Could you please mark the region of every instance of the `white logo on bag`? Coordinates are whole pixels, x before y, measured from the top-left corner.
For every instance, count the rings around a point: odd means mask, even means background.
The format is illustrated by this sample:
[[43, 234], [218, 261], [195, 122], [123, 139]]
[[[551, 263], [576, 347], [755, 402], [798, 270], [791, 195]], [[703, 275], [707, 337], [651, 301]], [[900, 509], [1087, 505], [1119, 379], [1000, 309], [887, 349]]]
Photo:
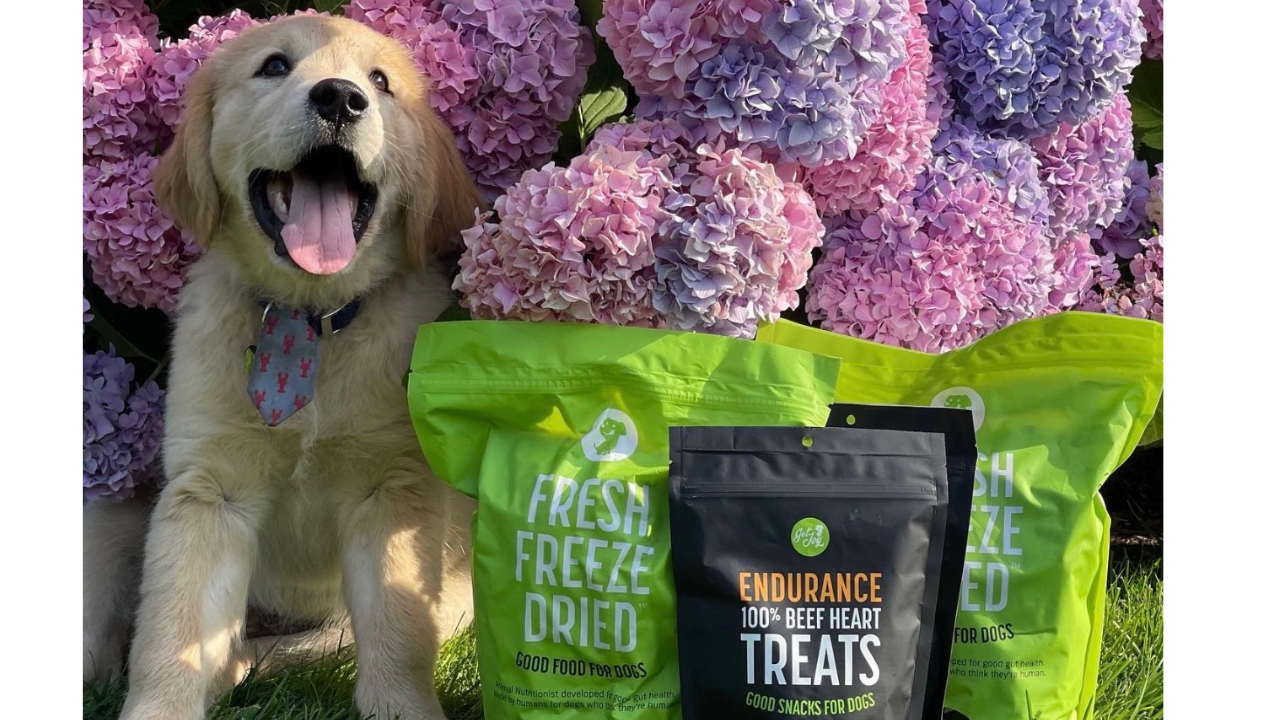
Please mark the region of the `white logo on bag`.
[[636, 428], [631, 418], [619, 410], [608, 408], [597, 418], [591, 431], [581, 439], [581, 446], [587, 459], [594, 461], [618, 461], [630, 457], [636, 449], [638, 438]]
[[985, 418], [985, 403], [979, 394], [971, 388], [962, 386], [955, 386], [942, 391], [933, 398], [930, 405], [936, 407], [945, 407], [967, 409], [972, 412], [975, 432], [981, 427]]

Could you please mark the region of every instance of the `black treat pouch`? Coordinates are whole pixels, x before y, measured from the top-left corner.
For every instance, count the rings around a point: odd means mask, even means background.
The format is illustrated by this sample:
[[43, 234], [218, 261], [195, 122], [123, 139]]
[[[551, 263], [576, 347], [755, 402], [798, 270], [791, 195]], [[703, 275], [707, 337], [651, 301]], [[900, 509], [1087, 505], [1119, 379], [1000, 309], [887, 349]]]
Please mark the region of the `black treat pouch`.
[[853, 718], [860, 720], [920, 720], [935, 635], [933, 625], [941, 575], [948, 500], [945, 439], [941, 433], [837, 428], [742, 428], [684, 427], [671, 429], [671, 511], [672, 555], [676, 591], [683, 717], [692, 720], [804, 717]]
[[925, 431], [943, 434], [946, 448], [948, 483], [947, 526], [944, 536], [942, 563], [938, 581], [938, 598], [933, 626], [935, 639], [929, 659], [928, 678], [924, 688], [923, 720], [939, 720], [943, 715], [944, 699], [949, 668], [969, 529], [977, 454], [972, 411], [950, 408], [845, 404], [833, 404], [827, 425], [831, 427], [854, 427], [873, 430]]

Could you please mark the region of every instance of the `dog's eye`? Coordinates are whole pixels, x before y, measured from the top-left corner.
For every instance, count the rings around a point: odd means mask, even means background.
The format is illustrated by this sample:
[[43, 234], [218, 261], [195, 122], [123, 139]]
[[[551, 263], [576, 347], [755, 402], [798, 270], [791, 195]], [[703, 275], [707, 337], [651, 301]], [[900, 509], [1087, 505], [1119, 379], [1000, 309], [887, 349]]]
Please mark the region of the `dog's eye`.
[[267, 77], [281, 77], [286, 75], [291, 71], [291, 67], [288, 57], [282, 54], [273, 54], [266, 59], [256, 75]]
[[388, 80], [384, 73], [379, 70], [373, 70], [369, 75], [370, 80], [379, 91], [390, 94], [389, 85]]

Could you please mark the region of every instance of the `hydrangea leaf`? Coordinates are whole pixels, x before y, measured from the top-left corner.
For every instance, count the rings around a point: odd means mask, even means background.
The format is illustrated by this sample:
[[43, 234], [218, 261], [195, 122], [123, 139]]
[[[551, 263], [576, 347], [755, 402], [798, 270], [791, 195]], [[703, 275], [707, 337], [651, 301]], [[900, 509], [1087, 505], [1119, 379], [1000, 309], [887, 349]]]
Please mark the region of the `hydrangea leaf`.
[[100, 347], [105, 350], [110, 347], [114, 347], [121, 356], [128, 358], [142, 358], [153, 363], [157, 361], [138, 347], [112, 325], [101, 313], [91, 308], [93, 317], [88, 324], [89, 331], [98, 337]]
[[625, 89], [626, 85], [621, 68], [607, 46], [597, 38], [596, 44], [597, 54], [596, 62], [589, 68], [586, 85], [577, 109], [577, 136], [582, 147], [586, 146], [596, 129], [606, 123], [616, 121], [627, 109], [628, 99]]
[[1158, 60], [1146, 60], [1139, 65], [1134, 74], [1134, 79], [1127, 92], [1131, 104], [1136, 138], [1140, 144], [1159, 150], [1163, 150], [1163, 73], [1162, 62]]
[[579, 132], [580, 141], [585, 146], [597, 128], [604, 124], [615, 121], [625, 112], [627, 103], [626, 94], [621, 87], [613, 86], [584, 93], [579, 108]]

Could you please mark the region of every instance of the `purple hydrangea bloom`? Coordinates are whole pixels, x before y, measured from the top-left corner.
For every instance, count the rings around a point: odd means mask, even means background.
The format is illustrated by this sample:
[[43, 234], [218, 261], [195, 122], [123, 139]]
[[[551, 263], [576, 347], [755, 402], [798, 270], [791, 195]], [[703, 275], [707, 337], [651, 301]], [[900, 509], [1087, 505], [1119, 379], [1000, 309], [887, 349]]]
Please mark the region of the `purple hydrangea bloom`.
[[1154, 226], [1147, 213], [1151, 182], [1146, 163], [1141, 160], [1132, 160], [1129, 165], [1127, 176], [1130, 184], [1120, 209], [1111, 223], [1104, 228], [1095, 228], [1091, 233], [1097, 247], [1104, 253], [1113, 253], [1117, 258], [1130, 259], [1141, 250], [1141, 240], [1153, 234]]
[[344, 14], [407, 44], [419, 68], [432, 79], [437, 89], [432, 98], [433, 105], [451, 127], [464, 160], [486, 198], [492, 200], [529, 169], [544, 164], [553, 154], [559, 139], [559, 124], [569, 118], [585, 86], [587, 69], [594, 61], [594, 44], [589, 32], [579, 24], [579, 11], [572, 0], [350, 0]]
[[[770, 7], [764, 15], [761, 29], [768, 40], [782, 55], [793, 62], [806, 63], [821, 59], [831, 53], [844, 34], [845, 27], [853, 23], [857, 18], [858, 3], [848, 0], [840, 2], [830, 2], [822, 0], [794, 0], [784, 3], [769, 3]], [[871, 3], [863, 3], [863, 9]]]
[[637, 115], [654, 117], [671, 116], [690, 128], [697, 140], [734, 146], [758, 146], [769, 158], [785, 163], [798, 163], [808, 166], [848, 159], [856, 149], [858, 141], [870, 125], [881, 100], [876, 82], [840, 82], [839, 74], [816, 64], [795, 64], [767, 46], [742, 43], [728, 46], [695, 70], [684, 93], [678, 98], [643, 98]]
[[613, 0], [606, 2], [599, 28], [640, 97], [637, 116], [652, 119], [675, 118], [690, 130], [695, 141], [730, 147], [758, 146], [768, 160], [810, 167], [850, 159], [880, 106], [879, 86], [906, 59], [907, 0], [690, 0], [684, 3], [661, 0]]
[[1146, 207], [1148, 220], [1154, 224], [1154, 234], [1139, 239], [1140, 248], [1126, 264], [1127, 274], [1121, 272], [1121, 264], [1125, 260], [1110, 252], [1102, 256], [1095, 277], [1095, 285], [1085, 292], [1079, 305], [1079, 309], [1163, 321], [1163, 164], [1157, 164], [1157, 174], [1151, 177]]
[[953, 80], [960, 110], [988, 131], [1005, 131], [1018, 137], [1032, 137], [1063, 123], [1075, 126], [1093, 116], [1127, 85], [1139, 60], [1144, 33], [1137, 0], [928, 0], [932, 39]]
[[153, 380], [133, 389], [134, 367], [111, 351], [84, 355], [84, 377], [83, 412], [84, 423], [83, 480], [85, 501], [104, 499], [121, 500], [132, 496], [138, 486], [153, 479], [156, 473], [155, 462], [160, 447], [163, 393]]
[[1040, 163], [1040, 176], [1051, 204], [1050, 232], [1056, 239], [1079, 233], [1088, 233], [1110, 224], [1120, 210], [1130, 183], [1127, 172], [1134, 157], [1131, 108], [1125, 93], [1118, 93], [1102, 112], [1078, 125], [1060, 124], [1052, 131], [1031, 139], [1030, 143]]
[[[95, 282], [113, 301], [172, 312], [188, 266], [199, 254], [198, 248], [154, 202], [152, 177], [159, 158], [152, 156], [170, 141], [180, 119], [182, 93], [195, 70], [220, 44], [257, 22], [240, 10], [218, 17], [202, 17], [190, 29], [190, 36], [177, 42], [154, 43], [154, 18], [141, 9], [130, 17], [143, 17], [138, 27], [150, 27], [148, 38], [132, 35], [137, 53], [129, 63], [121, 63], [122, 54], [112, 55], [103, 38], [125, 38], [88, 27], [92, 16], [99, 24], [106, 15], [90, 9], [86, 4], [86, 94], [86, 118], [83, 180], [84, 246]], [[115, 92], [101, 93], [109, 76], [118, 87]]]
[[1163, 162], [1156, 166], [1157, 174], [1150, 179], [1150, 186], [1149, 199], [1146, 207], [1146, 211], [1149, 218], [1156, 226], [1158, 234], [1163, 234]]
[[[854, 212], [828, 220], [828, 241], [812, 276], [807, 305], [808, 316], [823, 328], [896, 346], [937, 353], [963, 346], [1010, 323], [1052, 311], [1051, 293], [1069, 294], [1069, 283], [1055, 275], [1055, 258], [1041, 222], [1032, 221], [1042, 208], [1043, 194], [1019, 187], [1019, 179], [1035, 178], [1017, 158], [1030, 154], [1018, 141], [987, 138], [960, 123], [949, 123], [935, 142], [937, 153], [912, 190], [870, 212]], [[1063, 267], [1076, 274], [1074, 265], [1064, 262]], [[1014, 170], [1012, 179], [1000, 173]]]
[[1039, 162], [1032, 148], [1022, 141], [989, 135], [973, 128], [970, 121], [953, 118], [943, 118], [940, 131], [934, 142], [934, 153], [962, 160], [982, 175], [1010, 206], [1017, 220], [1044, 227], [1051, 221], [1051, 206], [1049, 194], [1044, 184]]
[[1162, 58], [1163, 52], [1163, 0], [1139, 0], [1143, 16], [1143, 24], [1147, 34], [1147, 39], [1144, 49], [1145, 55], [1150, 58], [1157, 59]]

